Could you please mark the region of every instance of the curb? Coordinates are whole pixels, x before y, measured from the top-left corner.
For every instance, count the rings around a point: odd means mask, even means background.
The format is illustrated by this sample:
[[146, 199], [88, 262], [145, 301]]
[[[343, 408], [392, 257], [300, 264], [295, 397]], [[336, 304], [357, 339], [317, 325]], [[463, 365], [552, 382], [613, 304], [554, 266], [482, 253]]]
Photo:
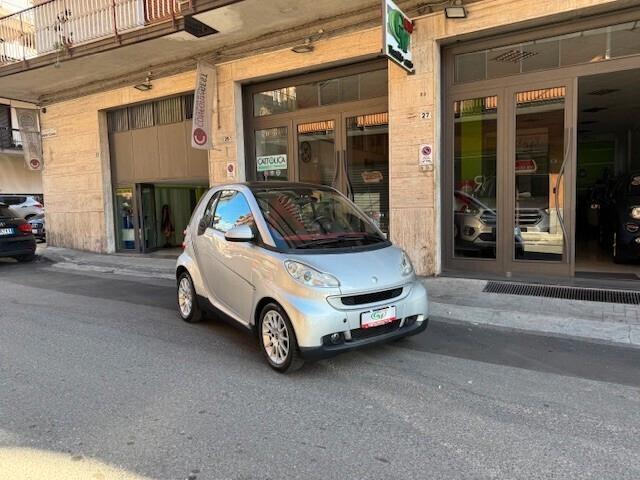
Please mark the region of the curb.
[[485, 308], [447, 304], [430, 301], [430, 316], [435, 317], [447, 322], [480, 326], [488, 326], [500, 329], [560, 338], [566, 338], [605, 343], [625, 347], [640, 348], [640, 326], [590, 320], [573, 317], [557, 317]]

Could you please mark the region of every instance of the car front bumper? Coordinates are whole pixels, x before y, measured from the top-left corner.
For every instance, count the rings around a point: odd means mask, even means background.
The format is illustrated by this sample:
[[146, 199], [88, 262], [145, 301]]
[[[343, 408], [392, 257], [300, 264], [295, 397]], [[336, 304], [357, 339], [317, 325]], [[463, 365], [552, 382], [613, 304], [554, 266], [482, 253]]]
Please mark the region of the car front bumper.
[[305, 360], [314, 361], [329, 358], [342, 353], [373, 345], [379, 344], [418, 334], [426, 330], [429, 320], [428, 318], [424, 318], [421, 322], [414, 323], [410, 326], [400, 326], [392, 331], [382, 334], [359, 340], [346, 341], [336, 345], [326, 344], [316, 347], [300, 347], [300, 354]]
[[[342, 297], [333, 295], [323, 298], [317, 297], [313, 299], [292, 297], [281, 299], [282, 306], [290, 317], [302, 355], [306, 358], [322, 358], [364, 346], [419, 333], [427, 327], [429, 314], [427, 292], [422, 282], [417, 279], [395, 287], [402, 287], [402, 294], [394, 298], [371, 303], [355, 305], [344, 305], [341, 301]], [[386, 307], [395, 307], [395, 320], [385, 325], [368, 329], [361, 328], [361, 319], [363, 313], [385, 308]], [[335, 334], [339, 335], [339, 342], [331, 342], [330, 337]]]

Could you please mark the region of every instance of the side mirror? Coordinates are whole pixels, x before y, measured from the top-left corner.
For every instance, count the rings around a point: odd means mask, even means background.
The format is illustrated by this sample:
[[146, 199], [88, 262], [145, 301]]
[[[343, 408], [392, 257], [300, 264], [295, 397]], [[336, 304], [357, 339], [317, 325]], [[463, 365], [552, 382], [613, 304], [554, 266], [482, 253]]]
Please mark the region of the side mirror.
[[198, 225], [198, 235], [203, 235], [206, 230], [208, 226], [209, 222], [208, 223], [209, 218], [205, 216], [200, 221]]
[[252, 228], [248, 225], [239, 225], [234, 227], [225, 233], [225, 240], [232, 242], [251, 242], [254, 238], [254, 234]]

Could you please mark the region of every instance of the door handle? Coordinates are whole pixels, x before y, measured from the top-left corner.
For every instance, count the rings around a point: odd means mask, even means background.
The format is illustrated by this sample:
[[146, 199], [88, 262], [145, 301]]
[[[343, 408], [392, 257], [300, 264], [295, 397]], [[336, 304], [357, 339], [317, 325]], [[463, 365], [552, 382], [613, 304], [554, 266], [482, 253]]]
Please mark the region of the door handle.
[[565, 142], [563, 160], [557, 177], [555, 186], [553, 189], [556, 207], [556, 211], [563, 235], [563, 251], [567, 244], [567, 231], [564, 219], [564, 204], [563, 207], [563, 214], [560, 214], [558, 207], [559, 203], [560, 182], [564, 178], [567, 162], [571, 152], [571, 148], [573, 128], [568, 126], [565, 130]]

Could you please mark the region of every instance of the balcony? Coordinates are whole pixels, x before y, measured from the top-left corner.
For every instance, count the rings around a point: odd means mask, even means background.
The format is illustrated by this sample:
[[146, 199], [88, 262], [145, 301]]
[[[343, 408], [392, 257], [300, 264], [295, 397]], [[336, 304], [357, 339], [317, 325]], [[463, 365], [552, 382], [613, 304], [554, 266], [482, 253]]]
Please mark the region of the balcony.
[[33, 59], [39, 56], [54, 52], [69, 52], [71, 48], [101, 39], [116, 38], [123, 33], [140, 29], [148, 25], [176, 18], [181, 15], [181, 5], [190, 5], [189, 1], [182, 3], [177, 0], [51, 0], [0, 19], [0, 67], [14, 63]]
[[18, 130], [14, 129], [0, 127], [0, 151], [10, 150], [17, 151], [22, 151], [22, 141], [20, 133]]
[[198, 58], [226, 59], [274, 47], [281, 48], [298, 44], [310, 36], [318, 37], [318, 32], [343, 31], [361, 25], [373, 26], [379, 24], [380, 0], [294, 0], [50, 0], [0, 19], [0, 92], [3, 97], [44, 106], [48, 104], [117, 87], [142, 83], [148, 75], [155, 78], [195, 69]]

